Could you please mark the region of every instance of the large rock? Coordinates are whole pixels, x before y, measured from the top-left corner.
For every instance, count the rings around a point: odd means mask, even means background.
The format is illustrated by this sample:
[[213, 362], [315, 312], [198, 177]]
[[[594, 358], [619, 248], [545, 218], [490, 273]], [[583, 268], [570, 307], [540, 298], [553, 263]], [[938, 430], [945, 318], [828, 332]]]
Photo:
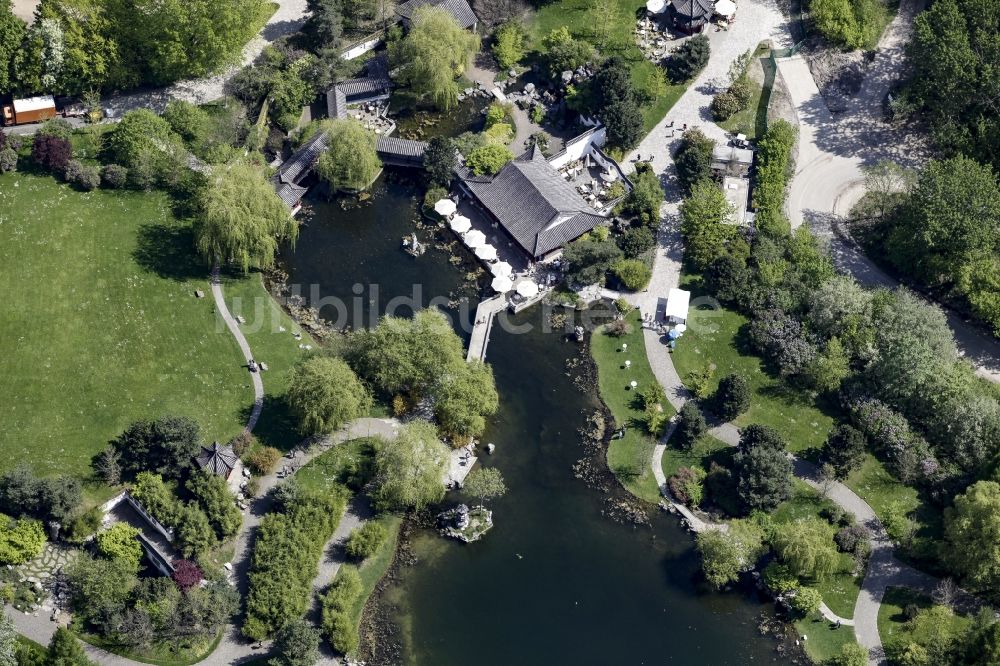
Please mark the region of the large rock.
[[561, 79], [564, 84], [568, 84], [571, 83], [574, 77], [574, 72], [571, 70], [566, 70], [561, 73]]

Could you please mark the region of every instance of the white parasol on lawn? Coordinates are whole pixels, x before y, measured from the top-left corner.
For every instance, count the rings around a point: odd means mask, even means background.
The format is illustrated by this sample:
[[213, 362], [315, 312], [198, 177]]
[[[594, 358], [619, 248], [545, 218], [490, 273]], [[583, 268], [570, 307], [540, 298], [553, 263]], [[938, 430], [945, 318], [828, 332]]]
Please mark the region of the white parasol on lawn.
[[498, 276], [509, 277], [512, 272], [512, 266], [507, 262], [502, 261], [495, 264], [490, 265], [490, 270], [493, 275]]
[[731, 17], [736, 14], [737, 7], [736, 3], [731, 0], [718, 0], [714, 8], [715, 13], [727, 18]]
[[473, 250], [485, 244], [486, 244], [486, 237], [481, 231], [473, 229], [463, 235], [463, 240], [468, 247]]
[[524, 280], [516, 285], [516, 292], [521, 296], [525, 298], [530, 298], [536, 296], [539, 291], [538, 285], [534, 282], [530, 280]]
[[485, 261], [492, 261], [497, 259], [497, 252], [496, 248], [488, 244], [476, 248], [475, 253], [478, 258]]
[[450, 228], [457, 233], [461, 234], [471, 230], [471, 223], [470, 219], [462, 215], [455, 215], [449, 222]]
[[650, 13], [657, 14], [661, 13], [665, 10], [666, 6], [665, 0], [648, 0], [646, 3], [646, 8]]
[[457, 209], [457, 205], [451, 199], [445, 198], [436, 202], [434, 206], [434, 210], [441, 215], [446, 217], [454, 213]]
[[513, 283], [511, 279], [507, 276], [497, 276], [492, 280], [491, 285], [493, 290], [499, 293], [505, 293], [511, 290]]

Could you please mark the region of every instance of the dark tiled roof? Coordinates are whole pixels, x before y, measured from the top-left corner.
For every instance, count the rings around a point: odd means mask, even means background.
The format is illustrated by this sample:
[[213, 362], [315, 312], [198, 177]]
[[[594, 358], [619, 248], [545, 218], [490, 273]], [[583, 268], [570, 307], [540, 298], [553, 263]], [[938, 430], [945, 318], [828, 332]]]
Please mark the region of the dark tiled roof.
[[677, 16], [685, 20], [700, 21], [706, 21], [711, 17], [714, 11], [713, 4], [710, 0], [673, 0], [671, 4], [672, 10]]
[[396, 13], [404, 19], [411, 20], [415, 11], [422, 6], [440, 7], [449, 12], [459, 25], [464, 28], [469, 28], [475, 25], [479, 20], [466, 0], [409, 0], [396, 8]]
[[275, 186], [277, 195], [286, 205], [289, 209], [293, 209], [299, 202], [308, 190], [308, 188], [303, 187], [290, 183], [282, 183], [275, 178], [271, 180]]
[[346, 95], [336, 86], [327, 91], [327, 109], [329, 118], [341, 118], [347, 116]]
[[428, 144], [424, 142], [386, 136], [379, 136], [376, 143], [376, 149], [378, 153], [394, 157], [413, 158], [422, 158]]
[[392, 85], [389, 79], [385, 78], [377, 78], [363, 77], [343, 81], [336, 84], [336, 88], [343, 92], [346, 96], [367, 95], [375, 93], [381, 94], [388, 93]]
[[521, 246], [536, 257], [542, 256], [587, 231], [606, 219], [592, 212], [584, 200], [544, 158], [539, 151], [532, 150], [506, 165], [492, 178], [468, 176], [468, 172], [459, 172], [469, 190]]
[[217, 441], [210, 447], [202, 447], [202, 452], [196, 457], [196, 461], [200, 469], [207, 471], [217, 476], [228, 478], [239, 462], [239, 458], [230, 446], [221, 446]]
[[307, 174], [322, 152], [326, 150], [328, 146], [326, 132], [320, 132], [312, 138], [289, 158], [279, 169], [278, 179], [283, 183], [296, 183], [303, 176]]

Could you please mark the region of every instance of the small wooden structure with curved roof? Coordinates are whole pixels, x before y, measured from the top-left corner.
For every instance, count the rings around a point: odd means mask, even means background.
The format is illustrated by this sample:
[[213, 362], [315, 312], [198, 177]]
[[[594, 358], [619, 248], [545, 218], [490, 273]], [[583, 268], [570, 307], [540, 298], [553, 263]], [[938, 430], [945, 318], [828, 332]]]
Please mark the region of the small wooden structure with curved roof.
[[714, 11], [712, 0], [673, 0], [669, 8], [669, 14], [674, 27], [686, 33], [693, 33], [698, 32], [711, 21]]

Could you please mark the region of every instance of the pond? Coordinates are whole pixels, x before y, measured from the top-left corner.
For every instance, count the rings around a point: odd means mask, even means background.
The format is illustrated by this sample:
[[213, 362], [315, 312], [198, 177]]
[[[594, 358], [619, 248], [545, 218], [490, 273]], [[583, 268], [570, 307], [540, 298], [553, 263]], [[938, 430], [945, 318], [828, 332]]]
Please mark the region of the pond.
[[[698, 580], [698, 558], [691, 539], [674, 518], [650, 506], [650, 526], [623, 525], [607, 518], [608, 496], [620, 496], [616, 486], [607, 495], [574, 477], [573, 464], [586, 455], [578, 430], [598, 405], [592, 382], [574, 382], [583, 348], [555, 333], [543, 333], [538, 307], [514, 317], [514, 323], [532, 323], [532, 331], [516, 335], [495, 326], [487, 356], [494, 369], [500, 394], [501, 411], [491, 422], [483, 441], [496, 443], [496, 453], [481, 460], [502, 470], [510, 491], [492, 505], [496, 526], [482, 541], [468, 545], [446, 540], [429, 531], [415, 530], [411, 544], [419, 562], [404, 567], [383, 600], [397, 625], [404, 663], [448, 665], [693, 663], [713, 664], [780, 663], [773, 639], [761, 636], [757, 626], [770, 607], [749, 593], [716, 594], [704, 590]], [[294, 249], [283, 256], [292, 284], [314, 284], [319, 297], [352, 300], [362, 293], [359, 315], [346, 317], [352, 325], [377, 312], [393, 297], [412, 295], [414, 285], [421, 285], [423, 301], [438, 295], [451, 302], [464, 296], [473, 307], [478, 289], [465, 281], [465, 269], [451, 265], [448, 252], [435, 248], [416, 259], [401, 251], [401, 237], [412, 232], [420, 191], [414, 184], [391, 173], [380, 180], [372, 203], [342, 211], [338, 203], [314, 203], [314, 214]]]

